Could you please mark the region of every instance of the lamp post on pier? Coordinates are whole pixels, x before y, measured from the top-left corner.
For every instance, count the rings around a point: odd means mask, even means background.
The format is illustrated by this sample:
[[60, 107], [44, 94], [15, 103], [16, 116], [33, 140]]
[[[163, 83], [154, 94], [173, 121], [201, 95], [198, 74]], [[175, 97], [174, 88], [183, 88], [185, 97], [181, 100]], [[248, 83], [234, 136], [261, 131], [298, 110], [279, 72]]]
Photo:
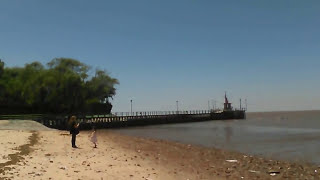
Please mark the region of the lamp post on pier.
[[131, 117], [132, 115], [132, 99], [130, 100], [131, 106]]
[[212, 108], [214, 112], [217, 107], [216, 106], [216, 102], [213, 98], [212, 100], [211, 103], [212, 101], [212, 106], [214, 108]]
[[247, 110], [247, 99], [245, 99], [245, 110]]
[[179, 101], [176, 101], [177, 109], [177, 115], [179, 111], [178, 104]]

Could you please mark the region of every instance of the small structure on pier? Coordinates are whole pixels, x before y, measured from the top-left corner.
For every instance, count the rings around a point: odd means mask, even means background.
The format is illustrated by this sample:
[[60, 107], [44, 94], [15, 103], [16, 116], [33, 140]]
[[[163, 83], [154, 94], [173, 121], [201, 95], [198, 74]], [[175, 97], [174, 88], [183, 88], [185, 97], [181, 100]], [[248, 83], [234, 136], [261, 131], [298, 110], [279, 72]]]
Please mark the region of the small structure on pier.
[[230, 104], [226, 95], [226, 94], [225, 92], [225, 96], [224, 109], [222, 110], [227, 111], [231, 111], [232, 109], [231, 102]]

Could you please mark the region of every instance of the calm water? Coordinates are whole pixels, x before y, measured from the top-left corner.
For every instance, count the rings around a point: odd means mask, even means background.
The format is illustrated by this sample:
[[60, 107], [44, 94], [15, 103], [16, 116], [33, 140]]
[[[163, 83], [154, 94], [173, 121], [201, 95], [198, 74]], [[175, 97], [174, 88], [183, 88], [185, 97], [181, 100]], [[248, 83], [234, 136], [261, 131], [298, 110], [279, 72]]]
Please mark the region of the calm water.
[[274, 159], [281, 159], [293, 161], [301, 161], [314, 163], [320, 165], [320, 111], [299, 111], [295, 112], [278, 112], [256, 113], [247, 113], [247, 120], [212, 121], [193, 123], [162, 125], [139, 127], [115, 130], [125, 134], [137, 136], [175, 141], [190, 144], [221, 148], [250, 154], [259, 155], [266, 157], [270, 157]]

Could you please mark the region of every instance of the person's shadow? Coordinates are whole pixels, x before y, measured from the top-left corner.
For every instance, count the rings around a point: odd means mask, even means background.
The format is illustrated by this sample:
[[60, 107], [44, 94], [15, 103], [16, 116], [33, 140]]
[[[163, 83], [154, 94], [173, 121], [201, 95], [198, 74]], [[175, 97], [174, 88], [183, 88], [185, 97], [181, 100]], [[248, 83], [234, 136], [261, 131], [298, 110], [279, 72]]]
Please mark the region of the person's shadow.
[[75, 149], [84, 149], [77, 146], [76, 148], [72, 148]]

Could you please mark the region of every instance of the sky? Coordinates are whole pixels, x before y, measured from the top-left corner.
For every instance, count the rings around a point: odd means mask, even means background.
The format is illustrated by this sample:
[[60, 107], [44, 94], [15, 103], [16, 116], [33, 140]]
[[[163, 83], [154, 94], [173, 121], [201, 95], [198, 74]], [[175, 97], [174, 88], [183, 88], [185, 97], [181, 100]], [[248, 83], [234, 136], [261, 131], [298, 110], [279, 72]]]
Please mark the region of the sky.
[[59, 57], [74, 58], [90, 66], [94, 69], [98, 68], [108, 71], [112, 77], [117, 78], [121, 84], [116, 86], [117, 93], [111, 101], [113, 105], [113, 112], [128, 112], [132, 103], [132, 111], [175, 111], [178, 105], [178, 110], [205, 110], [212, 107], [215, 101], [217, 107], [222, 107], [225, 90], [234, 107], [238, 108], [241, 100], [247, 99], [247, 111], [262, 111], [313, 110], [320, 109], [320, 1], [316, 0], [303, 1], [299, 0], [251, 0], [218, 1], [210, 0], [163, 0], [159, 1], [141, 0], [118, 0], [114, 1], [100, 0], [58, 0], [54, 1], [44, 0], [0, 0], [0, 58], [5, 62], [6, 67], [21, 66], [37, 60], [44, 65], [54, 58]]

